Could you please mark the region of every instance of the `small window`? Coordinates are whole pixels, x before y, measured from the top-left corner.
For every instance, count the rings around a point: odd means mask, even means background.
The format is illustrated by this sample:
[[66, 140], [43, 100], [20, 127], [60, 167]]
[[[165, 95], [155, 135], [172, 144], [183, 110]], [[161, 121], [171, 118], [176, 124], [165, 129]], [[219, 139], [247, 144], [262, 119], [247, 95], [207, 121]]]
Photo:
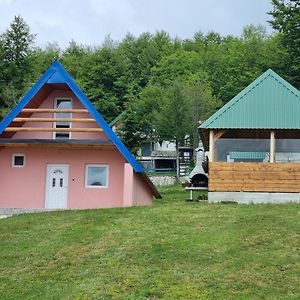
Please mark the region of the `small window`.
[[85, 178], [85, 187], [94, 188], [107, 188], [108, 186], [108, 166], [104, 165], [98, 165], [94, 164], [96, 165], [86, 165]]
[[[55, 108], [58, 109], [72, 109], [72, 100], [70, 99], [55, 99]], [[71, 137], [71, 133], [68, 131], [64, 132], [58, 131], [60, 132], [54, 132], [54, 139], [70, 139]], [[67, 129], [71, 128], [71, 123], [69, 122], [56, 122], [54, 125], [55, 128], [63, 128]], [[70, 113], [63, 112], [61, 113], [59, 112], [55, 114], [55, 118], [57, 118], [68, 119], [72, 117], [72, 114]]]
[[12, 167], [24, 167], [25, 165], [25, 155], [21, 154], [13, 154], [12, 159]]

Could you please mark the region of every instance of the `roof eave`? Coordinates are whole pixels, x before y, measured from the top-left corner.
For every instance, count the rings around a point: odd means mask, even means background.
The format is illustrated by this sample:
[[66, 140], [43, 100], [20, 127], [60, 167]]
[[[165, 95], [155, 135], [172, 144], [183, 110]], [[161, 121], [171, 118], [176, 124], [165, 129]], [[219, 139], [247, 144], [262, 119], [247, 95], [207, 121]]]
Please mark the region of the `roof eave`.
[[162, 197], [161, 195], [154, 184], [153, 183], [149, 177], [146, 172], [140, 172], [142, 173], [138, 173], [147, 183], [150, 188], [152, 192], [154, 197], [157, 199], [161, 199]]

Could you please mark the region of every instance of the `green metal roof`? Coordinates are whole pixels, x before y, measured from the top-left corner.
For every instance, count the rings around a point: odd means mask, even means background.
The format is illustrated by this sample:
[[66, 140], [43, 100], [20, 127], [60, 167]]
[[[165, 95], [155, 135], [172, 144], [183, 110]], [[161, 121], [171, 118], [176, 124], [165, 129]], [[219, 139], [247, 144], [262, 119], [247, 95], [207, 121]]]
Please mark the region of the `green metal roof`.
[[110, 127], [111, 127], [116, 124], [116, 123], [124, 118], [126, 114], [126, 111], [124, 111], [120, 114], [114, 119], [109, 123]]
[[198, 127], [204, 129], [290, 129], [300, 129], [300, 92], [277, 74], [273, 70], [269, 69], [214, 114], [202, 124]]

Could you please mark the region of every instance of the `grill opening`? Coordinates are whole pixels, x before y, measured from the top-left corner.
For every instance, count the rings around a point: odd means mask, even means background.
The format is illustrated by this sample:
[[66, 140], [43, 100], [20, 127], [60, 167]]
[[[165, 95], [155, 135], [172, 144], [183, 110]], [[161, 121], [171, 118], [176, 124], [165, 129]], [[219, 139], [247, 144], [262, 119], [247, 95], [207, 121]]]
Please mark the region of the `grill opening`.
[[208, 179], [206, 175], [202, 174], [195, 174], [191, 179], [191, 186], [194, 187], [207, 187], [208, 185]]

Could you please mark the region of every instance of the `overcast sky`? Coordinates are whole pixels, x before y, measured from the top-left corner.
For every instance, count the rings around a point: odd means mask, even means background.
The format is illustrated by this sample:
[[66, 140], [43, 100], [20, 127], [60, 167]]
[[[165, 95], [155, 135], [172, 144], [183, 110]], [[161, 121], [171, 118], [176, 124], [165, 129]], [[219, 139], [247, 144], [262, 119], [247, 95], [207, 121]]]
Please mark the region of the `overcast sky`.
[[71, 39], [83, 44], [96, 45], [102, 44], [106, 35], [110, 35], [112, 39], [121, 41], [128, 32], [137, 35], [147, 31], [153, 33], [158, 30], [166, 30], [172, 37], [187, 38], [192, 38], [195, 32], [201, 31], [205, 33], [209, 31], [216, 31], [223, 35], [240, 35], [244, 26], [249, 24], [264, 25], [270, 31], [270, 27], [267, 22], [270, 18], [266, 13], [272, 8], [270, 0], [53, 0], [49, 1], [37, 0], [0, 0], [0, 33], [6, 30], [14, 15], [20, 14], [30, 26], [31, 32], [37, 34], [36, 41], [37, 45], [42, 46], [55, 41], [62, 47], [66, 47]]

